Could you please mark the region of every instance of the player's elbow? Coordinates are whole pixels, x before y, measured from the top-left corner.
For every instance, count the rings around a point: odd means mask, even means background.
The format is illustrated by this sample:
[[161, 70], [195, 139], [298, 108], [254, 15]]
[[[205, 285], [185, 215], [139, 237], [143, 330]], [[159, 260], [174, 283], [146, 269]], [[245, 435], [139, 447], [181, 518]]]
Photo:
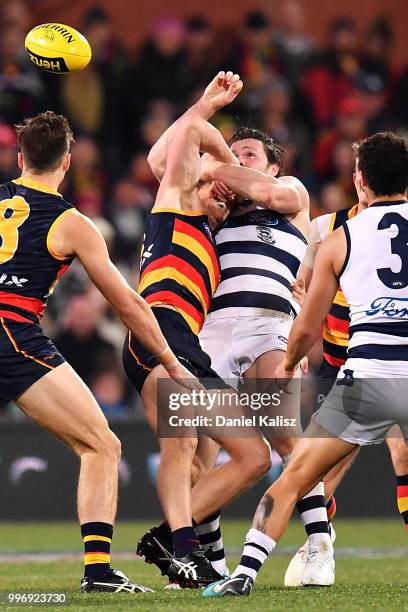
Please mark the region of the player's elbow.
[[157, 179], [160, 181], [164, 174], [165, 170], [165, 166], [164, 161], [160, 161], [156, 152], [152, 149], [149, 153], [147, 157], [147, 161], [149, 165], [151, 170]]
[[281, 212], [286, 213], [295, 213], [299, 211], [301, 207], [301, 199], [298, 191], [293, 185], [285, 185], [284, 187], [266, 186], [263, 190], [262, 196], [264, 200], [258, 200], [275, 208]]
[[128, 327], [133, 326], [137, 323], [142, 326], [145, 311], [148, 307], [146, 303], [136, 292], [129, 288], [129, 289], [118, 301], [115, 305], [118, 314], [123, 323]]

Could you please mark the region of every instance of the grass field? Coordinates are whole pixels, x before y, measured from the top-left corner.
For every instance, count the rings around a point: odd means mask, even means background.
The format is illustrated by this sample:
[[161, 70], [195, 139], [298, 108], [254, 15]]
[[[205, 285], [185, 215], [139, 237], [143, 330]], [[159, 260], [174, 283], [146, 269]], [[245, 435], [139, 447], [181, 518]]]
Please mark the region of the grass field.
[[[133, 596], [125, 594], [118, 596], [78, 594], [78, 584], [82, 569], [80, 556], [81, 546], [76, 525], [68, 523], [0, 523], [0, 591], [4, 593], [8, 591], [27, 591], [66, 592], [69, 598], [68, 608], [75, 610], [88, 610], [119, 611], [135, 608], [139, 611], [208, 609], [213, 610], [296, 610], [317, 608], [321, 610], [408, 610], [408, 542], [399, 519], [386, 521], [336, 521], [338, 555], [335, 586], [330, 588], [312, 589], [286, 589], [281, 585], [290, 554], [275, 554], [263, 568], [252, 596], [247, 598], [202, 599], [200, 591], [163, 591], [165, 582], [153, 566], [147, 566], [140, 560], [124, 553], [132, 553], [137, 538], [150, 526], [145, 523], [120, 523], [116, 526], [113, 553], [113, 565], [123, 570], [139, 582], [155, 589], [156, 593]], [[224, 523], [223, 532], [226, 548], [239, 552], [249, 521], [233, 521]], [[301, 526], [294, 520], [279, 547], [284, 551], [303, 543], [304, 538]], [[60, 560], [57, 554], [47, 560], [47, 553], [72, 553], [71, 558]], [[24, 553], [43, 553], [38, 560], [25, 561]], [[230, 556], [229, 565], [232, 570], [239, 557]], [[62, 606], [47, 606], [46, 610], [64, 610]], [[0, 609], [11, 610], [17, 608], [2, 604]], [[25, 605], [24, 610], [33, 610], [39, 607]], [[115, 550], [121, 552], [115, 561]]]

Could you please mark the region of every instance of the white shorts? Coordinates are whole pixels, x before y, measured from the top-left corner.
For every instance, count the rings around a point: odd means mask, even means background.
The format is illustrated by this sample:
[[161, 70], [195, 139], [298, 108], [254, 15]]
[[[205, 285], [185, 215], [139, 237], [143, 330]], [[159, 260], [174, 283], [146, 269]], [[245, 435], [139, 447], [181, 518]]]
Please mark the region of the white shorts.
[[211, 366], [222, 379], [226, 380], [241, 377], [254, 363], [259, 356], [269, 351], [276, 350], [286, 351], [289, 333], [293, 322], [292, 318], [281, 316], [244, 317], [212, 318], [210, 313], [200, 334], [200, 342], [204, 350], [211, 357]]

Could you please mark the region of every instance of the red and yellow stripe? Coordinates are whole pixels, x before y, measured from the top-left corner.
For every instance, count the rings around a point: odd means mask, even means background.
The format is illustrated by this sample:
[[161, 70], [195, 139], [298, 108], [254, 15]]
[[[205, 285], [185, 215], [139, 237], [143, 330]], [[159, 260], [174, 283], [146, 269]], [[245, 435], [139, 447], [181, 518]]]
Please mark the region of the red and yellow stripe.
[[402, 513], [408, 511], [408, 485], [398, 485], [397, 488], [397, 499], [398, 509], [400, 513]]
[[209, 239], [205, 237], [203, 233], [193, 226], [177, 218], [175, 220], [172, 242], [185, 248], [196, 256], [208, 270], [212, 292], [214, 294], [220, 280], [220, 271], [214, 245]]
[[168, 255], [154, 261], [145, 268], [139, 282], [138, 292], [141, 293], [151, 285], [164, 280], [173, 280], [182, 286], [187, 288], [198, 300], [201, 304], [206, 315], [210, 305], [210, 298], [203, 277], [194, 267], [184, 260], [179, 257], [172, 255]]
[[186, 321], [192, 331], [197, 335], [200, 331], [204, 322], [204, 316], [193, 305], [173, 291], [158, 291], [145, 297], [146, 302], [151, 306], [162, 304], [167, 304], [175, 307], [177, 310]]

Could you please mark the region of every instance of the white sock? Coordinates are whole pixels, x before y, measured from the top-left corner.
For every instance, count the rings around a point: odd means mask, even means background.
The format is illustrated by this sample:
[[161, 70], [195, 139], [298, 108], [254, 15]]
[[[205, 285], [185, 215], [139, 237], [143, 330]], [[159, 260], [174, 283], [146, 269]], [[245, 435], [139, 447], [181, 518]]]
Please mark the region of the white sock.
[[249, 576], [255, 581], [258, 572], [269, 555], [276, 546], [276, 542], [271, 538], [265, 534], [251, 527], [247, 534], [244, 547], [240, 563], [232, 574], [232, 577], [242, 574]]

